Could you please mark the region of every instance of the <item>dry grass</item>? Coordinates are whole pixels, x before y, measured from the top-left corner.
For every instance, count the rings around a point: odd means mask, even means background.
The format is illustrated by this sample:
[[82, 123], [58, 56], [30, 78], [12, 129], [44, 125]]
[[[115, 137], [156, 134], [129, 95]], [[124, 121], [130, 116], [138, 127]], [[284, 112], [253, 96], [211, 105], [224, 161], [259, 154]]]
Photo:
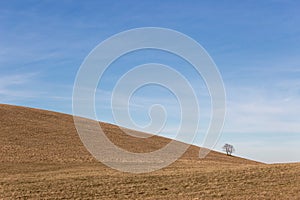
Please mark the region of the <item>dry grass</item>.
[[[198, 147], [191, 146], [183, 157], [167, 168], [151, 173], [137, 175], [115, 171], [95, 161], [85, 149], [79, 139], [74, 126], [72, 116], [41, 110], [5, 105], [0, 105], [0, 125], [1, 129], [0, 136], [0, 199], [26, 199], [30, 198], [39, 199], [178, 199], [300, 199], [300, 164], [287, 164], [267, 165], [240, 158], [227, 156], [213, 151], [204, 159], [198, 159]], [[139, 139], [130, 137], [121, 132], [118, 127], [108, 124], [102, 124], [108, 137], [115, 143], [121, 147], [134, 152], [148, 152], [160, 148], [168, 143], [168, 139], [154, 136], [148, 139]]]

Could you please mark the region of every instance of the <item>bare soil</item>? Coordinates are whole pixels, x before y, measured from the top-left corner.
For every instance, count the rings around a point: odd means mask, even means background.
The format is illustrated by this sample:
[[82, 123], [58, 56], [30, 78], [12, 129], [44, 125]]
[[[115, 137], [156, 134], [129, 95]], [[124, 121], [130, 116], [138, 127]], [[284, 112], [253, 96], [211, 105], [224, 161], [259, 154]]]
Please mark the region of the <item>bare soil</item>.
[[[133, 174], [116, 171], [107, 167], [94, 159], [85, 148], [81, 142], [75, 128], [72, 116], [59, 113], [29, 108], [0, 104], [0, 199], [300, 199], [300, 164], [265, 164], [212, 151], [203, 159], [198, 159], [199, 147], [191, 146], [181, 158], [168, 167], [154, 172], [142, 174]], [[125, 134], [116, 125], [101, 123], [108, 138], [118, 146], [132, 152], [149, 152], [161, 148], [171, 140], [156, 136], [145, 139], [132, 137]], [[131, 131], [135, 134], [144, 134], [135, 131]]]

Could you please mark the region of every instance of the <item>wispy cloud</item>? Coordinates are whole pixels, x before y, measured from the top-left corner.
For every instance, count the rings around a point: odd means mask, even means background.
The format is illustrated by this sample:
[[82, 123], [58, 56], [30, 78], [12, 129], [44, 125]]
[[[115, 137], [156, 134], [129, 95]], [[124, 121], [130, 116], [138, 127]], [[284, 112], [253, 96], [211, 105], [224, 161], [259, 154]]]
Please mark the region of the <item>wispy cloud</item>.
[[228, 132], [251, 133], [256, 132], [279, 133], [285, 132], [294, 133], [300, 133], [300, 120], [298, 116], [300, 112], [300, 96], [296, 93], [290, 93], [288, 90], [292, 85], [287, 86], [284, 91], [278, 92], [279, 88], [265, 88], [255, 87], [251, 88], [243, 87], [236, 87], [228, 88], [230, 96], [229, 98], [227, 112], [227, 119], [224, 131]]
[[4, 99], [8, 100], [9, 99], [14, 100], [18, 98], [31, 98], [36, 96], [36, 93], [26, 87], [28, 84], [32, 83], [34, 78], [37, 74], [35, 73], [26, 73], [22, 74], [4, 75], [0, 75], [0, 93], [2, 101]]

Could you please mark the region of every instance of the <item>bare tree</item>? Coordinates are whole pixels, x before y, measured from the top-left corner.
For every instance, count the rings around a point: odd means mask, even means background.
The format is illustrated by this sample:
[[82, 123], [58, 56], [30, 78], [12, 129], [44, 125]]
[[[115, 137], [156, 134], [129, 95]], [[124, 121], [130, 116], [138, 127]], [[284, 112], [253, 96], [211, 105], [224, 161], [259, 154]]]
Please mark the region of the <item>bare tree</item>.
[[234, 145], [226, 144], [223, 146], [223, 149], [226, 153], [227, 155], [231, 155], [235, 150], [233, 146]]

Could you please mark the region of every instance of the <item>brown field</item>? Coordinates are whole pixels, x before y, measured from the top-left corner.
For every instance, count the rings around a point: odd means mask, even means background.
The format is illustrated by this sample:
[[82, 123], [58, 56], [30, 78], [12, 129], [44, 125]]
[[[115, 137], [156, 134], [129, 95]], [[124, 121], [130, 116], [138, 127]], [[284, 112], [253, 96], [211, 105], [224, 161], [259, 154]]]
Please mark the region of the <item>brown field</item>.
[[[168, 167], [151, 173], [139, 174], [122, 173], [109, 168], [94, 160], [81, 143], [73, 123], [73, 118], [69, 115], [29, 108], [5, 105], [0, 105], [0, 150], [0, 199], [300, 199], [300, 164], [264, 164], [212, 151], [205, 159], [198, 159], [199, 147], [191, 146], [181, 158]], [[148, 152], [160, 148], [169, 142], [170, 139], [154, 136], [147, 139], [135, 138], [125, 135], [117, 126], [102, 123], [106, 134], [112, 141], [122, 148], [135, 152]]]

